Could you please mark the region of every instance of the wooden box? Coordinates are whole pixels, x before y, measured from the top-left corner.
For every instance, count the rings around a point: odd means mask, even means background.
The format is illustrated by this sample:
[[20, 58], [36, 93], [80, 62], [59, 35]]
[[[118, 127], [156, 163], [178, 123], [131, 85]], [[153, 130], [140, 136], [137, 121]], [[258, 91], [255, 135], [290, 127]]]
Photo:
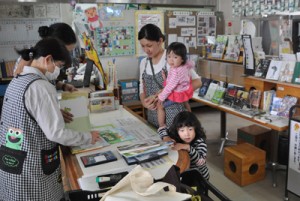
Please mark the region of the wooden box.
[[251, 144], [247, 143], [243, 143], [238, 145], [224, 148], [224, 172], [225, 176], [240, 186], [244, 186], [258, 181], [264, 179], [265, 175], [266, 155], [264, 150], [258, 148]]
[[271, 129], [266, 128], [255, 124], [251, 125], [246, 127], [238, 128], [237, 133], [237, 144], [247, 142], [257, 147], [266, 151], [266, 157], [269, 158], [270, 154], [270, 146], [271, 138], [270, 140], [271, 133]]

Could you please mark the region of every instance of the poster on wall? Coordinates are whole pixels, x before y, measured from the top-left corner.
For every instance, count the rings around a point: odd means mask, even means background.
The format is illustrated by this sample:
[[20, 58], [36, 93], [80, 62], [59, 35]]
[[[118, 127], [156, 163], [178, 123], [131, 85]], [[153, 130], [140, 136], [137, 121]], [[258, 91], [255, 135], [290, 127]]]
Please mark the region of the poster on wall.
[[73, 15], [74, 21], [76, 23], [88, 24], [89, 29], [93, 32], [96, 28], [100, 28], [104, 26], [103, 25], [101, 21], [98, 13], [98, 9], [97, 4], [76, 4]]
[[134, 42], [135, 41], [134, 34], [134, 27], [132, 26], [125, 26], [123, 27], [109, 27], [97, 28], [94, 33], [95, 33], [94, 38], [94, 45], [97, 51], [99, 56], [115, 56], [134, 55], [135, 52], [134, 47], [135, 47]]
[[300, 123], [295, 121], [291, 121], [290, 124], [290, 144], [289, 151], [290, 155], [289, 160], [289, 167], [299, 173], [300, 173], [300, 134]]
[[159, 27], [161, 30], [163, 34], [164, 32], [164, 16], [162, 11], [153, 11], [143, 10], [139, 10], [135, 12], [136, 28], [135, 38], [136, 44], [136, 55], [139, 56], [146, 55], [143, 51], [138, 40], [138, 33], [141, 28], [145, 25], [150, 23], [155, 25]]
[[197, 46], [199, 46], [203, 45], [207, 42], [206, 40], [206, 36], [216, 36], [216, 16], [212, 16], [198, 15], [197, 18]]

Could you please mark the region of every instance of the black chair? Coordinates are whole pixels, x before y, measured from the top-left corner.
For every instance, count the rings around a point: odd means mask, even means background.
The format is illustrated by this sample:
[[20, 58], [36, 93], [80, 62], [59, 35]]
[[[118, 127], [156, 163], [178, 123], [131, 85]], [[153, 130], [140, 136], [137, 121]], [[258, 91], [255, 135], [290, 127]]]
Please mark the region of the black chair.
[[[222, 201], [232, 201], [220, 191], [213, 185], [202, 176], [198, 169], [190, 169], [188, 170], [187, 170], [180, 175], [181, 179], [181, 183], [186, 185], [190, 187], [195, 190], [195, 194], [201, 196], [201, 200], [204, 201], [212, 201], [212, 200], [209, 196], [210, 193], [212, 193], [218, 198]], [[195, 186], [196, 188], [196, 189], [194, 188]]]

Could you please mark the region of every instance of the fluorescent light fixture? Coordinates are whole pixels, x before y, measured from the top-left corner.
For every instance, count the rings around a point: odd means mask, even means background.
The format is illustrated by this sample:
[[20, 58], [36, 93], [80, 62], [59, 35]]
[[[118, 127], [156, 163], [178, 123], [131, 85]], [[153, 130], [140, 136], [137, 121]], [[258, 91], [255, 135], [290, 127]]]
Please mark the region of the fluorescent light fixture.
[[37, 2], [37, 0], [18, 0], [18, 2]]

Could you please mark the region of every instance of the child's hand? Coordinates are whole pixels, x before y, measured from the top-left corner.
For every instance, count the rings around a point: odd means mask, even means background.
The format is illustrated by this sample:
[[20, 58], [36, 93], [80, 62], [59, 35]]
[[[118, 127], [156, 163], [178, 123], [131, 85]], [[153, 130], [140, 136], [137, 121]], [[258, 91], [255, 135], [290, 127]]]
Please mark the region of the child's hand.
[[176, 151], [180, 150], [183, 150], [190, 151], [190, 145], [188, 144], [178, 143], [174, 143], [173, 147], [171, 148], [174, 150], [178, 150]]
[[198, 166], [203, 166], [201, 165], [205, 164], [206, 160], [205, 158], [200, 158], [196, 164]]

